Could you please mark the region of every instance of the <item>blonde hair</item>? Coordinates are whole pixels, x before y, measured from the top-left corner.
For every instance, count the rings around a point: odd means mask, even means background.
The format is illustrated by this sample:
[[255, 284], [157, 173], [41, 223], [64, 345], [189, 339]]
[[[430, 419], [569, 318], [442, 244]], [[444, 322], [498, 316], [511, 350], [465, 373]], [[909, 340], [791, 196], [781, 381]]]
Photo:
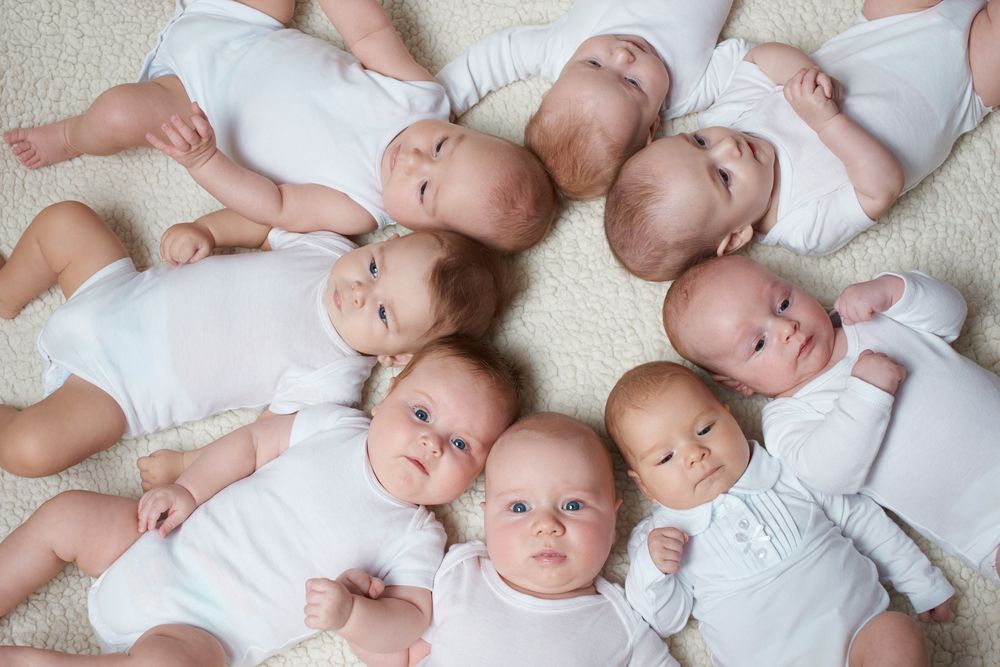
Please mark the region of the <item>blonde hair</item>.
[[627, 461], [631, 465], [631, 456], [627, 448], [623, 446], [623, 436], [621, 425], [625, 416], [629, 411], [642, 409], [653, 397], [661, 393], [680, 376], [701, 382], [691, 370], [677, 363], [666, 361], [655, 361], [646, 363], [627, 371], [618, 381], [610, 393], [606, 402], [604, 419], [607, 433]]
[[605, 233], [613, 254], [626, 270], [640, 278], [651, 281], [672, 280], [697, 261], [716, 254], [719, 240], [706, 234], [712, 228], [695, 209], [694, 203], [684, 198], [682, 193], [675, 193], [670, 186], [669, 174], [658, 173], [652, 166], [644, 164], [641, 151], [624, 164], [609, 192], [605, 209]]
[[496, 137], [501, 143], [497, 149], [502, 155], [495, 161], [496, 171], [492, 174], [493, 184], [489, 191], [487, 208], [489, 217], [483, 224], [492, 232], [484, 242], [504, 252], [517, 252], [528, 248], [539, 242], [550, 230], [556, 214], [557, 200], [555, 188], [544, 166], [533, 152], [506, 139]]
[[642, 147], [641, 142], [614, 137], [608, 133], [596, 114], [592, 114], [576, 105], [563, 103], [549, 103], [544, 99], [525, 127], [525, 144], [539, 156], [561, 192], [569, 199], [584, 200], [599, 197], [607, 192], [618, 171], [628, 158]]

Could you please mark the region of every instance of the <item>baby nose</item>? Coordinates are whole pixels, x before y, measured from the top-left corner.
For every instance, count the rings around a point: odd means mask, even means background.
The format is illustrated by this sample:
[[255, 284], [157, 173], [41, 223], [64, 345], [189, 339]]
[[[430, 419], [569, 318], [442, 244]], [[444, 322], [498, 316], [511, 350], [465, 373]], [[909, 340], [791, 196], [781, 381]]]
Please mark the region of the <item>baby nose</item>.
[[433, 434], [424, 434], [421, 439], [421, 446], [433, 455], [438, 456], [441, 452], [441, 444], [438, 438]]
[[560, 535], [564, 532], [564, 528], [561, 522], [550, 512], [537, 512], [534, 528], [535, 535]]
[[360, 308], [364, 306], [365, 300], [364, 289], [360, 281], [354, 281], [351, 286], [351, 299], [356, 308]]
[[786, 319], [782, 321], [782, 331], [783, 339], [787, 341], [788, 340], [797, 333], [799, 326], [797, 321]]
[[688, 465], [693, 465], [703, 460], [708, 454], [708, 450], [703, 447], [697, 446], [692, 446], [686, 454], [686, 458]]
[[424, 163], [424, 156], [419, 150], [414, 148], [401, 153], [400, 157], [401, 165], [405, 174], [410, 175], [417, 173]]
[[627, 44], [621, 43], [613, 50], [613, 59], [620, 62], [627, 63], [631, 63], [635, 61], [636, 57]]

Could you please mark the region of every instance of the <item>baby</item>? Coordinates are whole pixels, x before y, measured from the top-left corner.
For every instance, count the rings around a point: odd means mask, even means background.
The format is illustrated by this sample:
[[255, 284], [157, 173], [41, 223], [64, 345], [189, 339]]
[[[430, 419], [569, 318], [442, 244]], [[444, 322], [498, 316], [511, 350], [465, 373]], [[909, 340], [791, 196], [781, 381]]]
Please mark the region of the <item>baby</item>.
[[[974, 128], [1000, 99], [1000, 3], [970, 0], [892, 2], [868, 0], [857, 23], [822, 46], [811, 58], [786, 45], [767, 44], [752, 48], [738, 40], [728, 50], [734, 57], [729, 71], [707, 79], [705, 95], [716, 102], [698, 119], [704, 130], [660, 139], [626, 163], [609, 195], [605, 215], [606, 233], [613, 252], [629, 271], [646, 280], [671, 280], [700, 258], [734, 252], [757, 236], [764, 244], [780, 245], [802, 255], [832, 253], [874, 223], [898, 198], [941, 164], [960, 135]], [[834, 79], [847, 88], [841, 100]]]
[[457, 115], [463, 114], [486, 94], [516, 81], [539, 75], [555, 81], [525, 129], [525, 144], [539, 155], [561, 191], [573, 199], [587, 199], [604, 195], [622, 164], [634, 153], [648, 144], [659, 127], [661, 110], [668, 119], [705, 108], [710, 101], [698, 95], [699, 81], [705, 74], [720, 30], [733, 0], [618, 0], [578, 0], [563, 17], [547, 25], [514, 27], [494, 33], [479, 41], [438, 73]]
[[713, 258], [688, 270], [669, 289], [663, 308], [664, 325], [671, 343], [682, 356], [710, 371], [720, 383], [745, 395], [758, 393], [777, 398], [763, 409], [763, 434], [770, 451], [805, 481], [825, 493], [864, 493], [932, 540], [999, 584], [1000, 506], [996, 501], [1000, 478], [1000, 451], [995, 434], [1000, 425], [1000, 378], [954, 351], [948, 344], [958, 336], [966, 315], [965, 301], [955, 289], [918, 272], [887, 274], [846, 288], [834, 304], [844, 326], [835, 329], [826, 310], [811, 296], [744, 256]]
[[407, 656], [362, 656], [370, 666], [407, 665], [434, 666], [475, 665], [479, 667], [521, 665], [677, 666], [663, 643], [627, 603], [620, 587], [599, 576], [615, 538], [615, 519], [621, 500], [616, 496], [610, 454], [591, 429], [573, 418], [553, 413], [540, 413], [517, 422], [498, 440], [487, 461], [484, 512], [486, 544], [478, 541], [452, 546], [434, 579], [432, 625]]
[[657, 504], [653, 514], [636, 525], [629, 542], [630, 567], [625, 584], [629, 602], [664, 636], [680, 631], [693, 614], [717, 665], [830, 665], [930, 665], [924, 639], [918, 625], [904, 614], [886, 611], [889, 599], [878, 579], [888, 577], [897, 591], [907, 595], [922, 621], [947, 621], [953, 589], [914, 544], [870, 499], [858, 495], [832, 496], [810, 489], [758, 444], [746, 439], [733, 416], [687, 368], [669, 362], [651, 362], [633, 369], [621, 378], [607, 400], [606, 425], [630, 469], [628, 473], [645, 496]]
[[[479, 243], [452, 231], [424, 231], [360, 247], [333, 233], [296, 234], [253, 224], [226, 210], [187, 225], [204, 227], [219, 246], [269, 247], [273, 251], [215, 256], [184, 267], [162, 265], [138, 273], [123, 246], [93, 210], [77, 202], [63, 202], [44, 209], [27, 228], [5, 265], [0, 259], [0, 316], [11, 319], [31, 300], [57, 282], [68, 300], [49, 317], [37, 344], [48, 364], [45, 380], [48, 397], [22, 410], [0, 405], [0, 467], [15, 474], [34, 477], [56, 473], [119, 441], [238, 407], [261, 408], [284, 414], [320, 402], [355, 404], [376, 357], [385, 365], [403, 365], [417, 348], [433, 338], [455, 332], [476, 336], [486, 332], [505, 297], [506, 282], [500, 257]], [[186, 249], [166, 243], [163, 249], [167, 259], [179, 261], [175, 253]]]
[[84, 114], [51, 124], [6, 132], [3, 139], [22, 163], [33, 169], [83, 154], [108, 155], [129, 147], [150, 145], [147, 135], [190, 114], [196, 99], [219, 130], [219, 152], [197, 171], [196, 180], [226, 206], [255, 221], [294, 231], [332, 230], [342, 234], [361, 234], [395, 221], [413, 229], [445, 229], [462, 232], [491, 246], [512, 252], [537, 242], [548, 230], [554, 214], [555, 194], [541, 164], [529, 151], [510, 142], [449, 123], [449, 103], [441, 86], [409, 53], [376, 0], [321, 0], [321, 5], [352, 53], [283, 25], [293, 14], [295, 0], [179, 0], [178, 12], [163, 31], [145, 64], [141, 83], [116, 86], [102, 93]]
[[[0, 544], [0, 616], [8, 612], [72, 561], [96, 580], [89, 593], [89, 617], [104, 652], [127, 652], [121, 663], [201, 667], [254, 665], [322, 630], [332, 630], [369, 651], [402, 651], [426, 629], [431, 615], [431, 585], [447, 539], [442, 526], [424, 506], [454, 501], [481, 471], [492, 444], [516, 416], [516, 389], [508, 367], [484, 344], [454, 337], [432, 343], [415, 355], [368, 417], [359, 411], [341, 406], [318, 406], [250, 424], [216, 441], [173, 485], [154, 489], [137, 500], [80, 491], [65, 492], [46, 503]], [[32, 648], [0, 647], [0, 663], [8, 667], [92, 663], [93, 656], [71, 656]]]

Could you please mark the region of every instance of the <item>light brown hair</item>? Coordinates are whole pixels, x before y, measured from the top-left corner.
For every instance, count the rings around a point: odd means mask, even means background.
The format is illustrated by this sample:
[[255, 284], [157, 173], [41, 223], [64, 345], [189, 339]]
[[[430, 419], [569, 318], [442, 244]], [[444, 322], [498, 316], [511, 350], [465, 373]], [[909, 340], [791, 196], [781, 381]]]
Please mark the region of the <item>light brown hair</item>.
[[533, 152], [505, 139], [500, 138], [499, 150], [506, 153], [506, 159], [497, 159], [497, 172], [493, 174], [494, 182], [488, 196], [488, 207], [490, 218], [483, 223], [492, 232], [487, 235], [486, 242], [493, 247], [508, 253], [521, 251], [538, 243], [550, 230], [556, 214], [557, 200], [555, 188], [544, 166]]
[[628, 371], [618, 380], [608, 397], [605, 408], [605, 427], [609, 436], [621, 452], [627, 463], [632, 464], [628, 450], [623, 446], [621, 424], [626, 413], [632, 410], [641, 410], [652, 397], [662, 392], [671, 382], [680, 377], [690, 378], [700, 382], [693, 372], [679, 364], [667, 361], [647, 362]]

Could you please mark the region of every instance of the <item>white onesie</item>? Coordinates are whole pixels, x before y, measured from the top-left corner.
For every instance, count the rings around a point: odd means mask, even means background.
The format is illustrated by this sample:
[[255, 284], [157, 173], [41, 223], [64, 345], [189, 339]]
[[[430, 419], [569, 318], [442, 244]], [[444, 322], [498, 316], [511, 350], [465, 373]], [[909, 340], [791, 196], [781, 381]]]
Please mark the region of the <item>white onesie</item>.
[[457, 665], [488, 667], [563, 665], [599, 665], [603, 667], [677, 667], [678, 663], [670, 656], [664, 643], [627, 603], [620, 587], [598, 576], [596, 582], [597, 594], [563, 599], [542, 599], [516, 591], [503, 581], [491, 563], [485, 544], [476, 541], [451, 546], [435, 578], [433, 593], [434, 614], [432, 624], [423, 636], [431, 645], [431, 653], [419, 667], [453, 667]]
[[293, 413], [302, 406], [328, 402], [350, 405], [357, 402], [375, 359], [350, 349], [331, 325], [322, 297], [333, 263], [356, 246], [344, 237], [331, 233], [296, 234], [274, 229], [267, 235], [272, 251], [212, 256], [194, 264], [175, 267], [163, 264], [138, 273], [128, 258], [116, 261], [90, 278], [49, 319], [37, 339], [40, 352], [50, 364], [45, 387], [52, 392], [69, 372], [102, 389], [116, 400], [128, 420], [127, 437], [153, 432], [231, 409], [269, 407], [274, 413]]
[[[967, 312], [963, 298], [955, 289], [918, 272], [898, 274], [907, 283], [902, 298], [888, 310], [869, 321], [843, 327], [848, 346], [844, 358], [789, 397], [774, 399], [762, 409], [763, 432], [770, 451], [809, 483], [829, 493], [863, 493], [888, 508], [921, 533], [991, 576], [995, 551], [1000, 541], [1000, 408], [1000, 378], [953, 350], [949, 344], [959, 334]], [[885, 353], [903, 365], [908, 375], [893, 396], [851, 375], [854, 363], [865, 348]]]
[[349, 568], [360, 568], [391, 586], [410, 586], [430, 589], [447, 540], [443, 527], [426, 508], [395, 499], [378, 483], [368, 461], [366, 443], [369, 419], [360, 411], [339, 406], [315, 406], [298, 413], [293, 424], [290, 449], [250, 476], [228, 486], [201, 506], [178, 528], [164, 539], [155, 532], [146, 533], [102, 574], [89, 591], [89, 617], [104, 652], [125, 652], [146, 631], [160, 624], [190, 624], [212, 633], [222, 644], [233, 667], [253, 666], [319, 632], [304, 625], [305, 581], [317, 577], [335, 578]]
[[440, 71], [437, 76], [446, 89], [456, 115], [461, 115], [488, 93], [516, 81], [538, 75], [554, 81], [582, 42], [591, 37], [606, 34], [637, 35], [651, 44], [667, 65], [671, 78], [671, 85], [664, 108], [666, 117], [671, 118], [704, 108], [707, 104], [696, 106], [692, 96], [708, 65], [721, 28], [729, 12], [733, 0], [577, 0], [564, 16], [549, 24], [508, 28], [489, 35], [474, 44]]
[[442, 86], [431, 81], [400, 81], [363, 68], [352, 55], [322, 40], [285, 27], [267, 14], [232, 0], [179, 0], [177, 13], [163, 30], [153, 51], [148, 55], [139, 80], [174, 74], [179, 77], [189, 97], [199, 103], [214, 127], [219, 149], [237, 162], [279, 183], [317, 183], [344, 193], [370, 213], [380, 228], [392, 222], [382, 206], [380, 167], [385, 148], [398, 133], [415, 122], [430, 118], [448, 121], [450, 107]]
[[[942, 164], [960, 135], [976, 127], [989, 111], [974, 93], [968, 61], [968, 36], [972, 18], [985, 4], [984, 0], [946, 0], [927, 10], [870, 21], [863, 18], [827, 42], [812, 55], [819, 67], [844, 85], [843, 111], [885, 145], [901, 161], [907, 191]], [[727, 126], [765, 138], [775, 145], [781, 177], [776, 226], [758, 240], [767, 245], [779, 245], [799, 254], [820, 255], [832, 252], [875, 223], [863, 211], [842, 162], [827, 148], [784, 99], [783, 86], [774, 84], [756, 65], [741, 60], [751, 46], [737, 39], [743, 48], [731, 50], [731, 76], [706, 79], [707, 85], [723, 85], [713, 106], [699, 116], [700, 127]]]
[[[664, 636], [679, 632], [693, 615], [718, 667], [749, 665], [831, 667], [845, 666], [850, 642], [865, 622], [888, 607], [888, 596], [878, 580], [889, 579], [897, 592], [906, 594], [918, 613], [934, 608], [955, 594], [953, 588], [895, 523], [875, 503], [860, 495], [831, 496], [812, 490], [758, 444], [751, 441], [752, 456], [746, 471], [731, 489], [710, 502], [687, 510], [676, 510], [660, 505], [634, 528], [629, 541], [630, 568], [625, 582], [628, 601]], [[662, 574], [653, 562], [646, 544], [650, 533], [660, 527], [676, 527], [689, 535], [677, 575]]]

